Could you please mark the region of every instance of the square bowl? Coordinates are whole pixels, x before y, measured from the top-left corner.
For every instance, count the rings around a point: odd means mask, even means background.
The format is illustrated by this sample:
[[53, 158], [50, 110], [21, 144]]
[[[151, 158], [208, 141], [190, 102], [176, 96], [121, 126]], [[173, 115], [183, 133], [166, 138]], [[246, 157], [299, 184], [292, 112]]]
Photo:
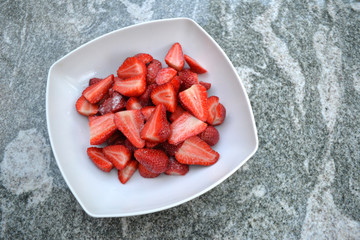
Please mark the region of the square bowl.
[[[216, 42], [193, 20], [185, 18], [175, 18], [149, 22], [128, 27], [108, 33], [85, 44], [71, 52], [53, 64], [49, 71], [47, 84], [46, 103], [46, 108], [48, 131], [53, 152], [60, 170], [68, 186], [82, 207], [91, 217], [118, 217], [145, 214], [170, 208], [186, 202], [210, 190], [222, 182], [238, 169], [256, 152], [258, 145], [257, 132], [249, 100], [242, 84], [232, 64], [226, 55]], [[164, 57], [174, 42], [179, 42], [182, 46], [184, 54], [189, 54], [208, 70], [208, 73], [199, 75], [199, 80], [212, 83], [212, 87], [208, 92], [208, 96], [217, 95], [227, 110], [227, 116], [224, 123], [217, 127], [220, 133], [220, 142], [212, 148], [221, 154], [217, 164], [207, 167], [191, 166], [188, 174], [184, 176], [168, 176], [163, 174], [153, 179], [143, 179], [137, 171], [130, 180], [124, 185], [119, 182], [116, 169], [107, 174], [99, 170], [88, 158], [86, 150], [90, 145], [88, 119], [78, 114], [75, 108], [75, 103], [87, 85], [90, 78], [97, 77], [104, 77], [115, 73], [126, 57], [132, 56], [140, 52], [146, 52], [162, 62], [165, 67]]]

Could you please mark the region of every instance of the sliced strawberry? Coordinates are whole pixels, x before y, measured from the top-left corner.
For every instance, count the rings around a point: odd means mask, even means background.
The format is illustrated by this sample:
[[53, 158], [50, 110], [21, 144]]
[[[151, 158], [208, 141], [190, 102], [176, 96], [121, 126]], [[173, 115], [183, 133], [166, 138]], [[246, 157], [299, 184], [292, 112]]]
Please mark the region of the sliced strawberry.
[[182, 142], [188, 138], [196, 135], [204, 131], [207, 126], [207, 124], [198, 119], [189, 113], [188, 112], [184, 112], [181, 116], [171, 123], [170, 127], [171, 131], [171, 134], [168, 140], [169, 143], [175, 145]]
[[139, 163], [135, 160], [130, 160], [126, 166], [121, 170], [118, 170], [118, 177], [121, 183], [124, 184], [129, 180], [136, 171], [138, 169]]
[[182, 145], [180, 144], [175, 145], [168, 143], [168, 141], [166, 141], [162, 143], [161, 146], [164, 150], [169, 156], [175, 156], [175, 154], [180, 147]]
[[110, 112], [116, 112], [126, 107], [126, 102], [125, 98], [122, 95], [117, 92], [113, 92], [109, 98], [108, 98], [100, 105], [99, 110], [100, 114], [103, 115]]
[[179, 99], [182, 106], [191, 113], [197, 118], [200, 120], [205, 122], [207, 119], [208, 114], [207, 107], [207, 93], [206, 88], [199, 84], [194, 84], [189, 88], [179, 93]]
[[146, 75], [147, 71], [146, 66], [143, 62], [136, 57], [128, 57], [119, 68], [117, 71], [117, 74], [119, 78], [123, 78], [124, 79], [129, 78], [140, 75]]
[[108, 138], [107, 143], [109, 145], [115, 145], [115, 143], [121, 141], [125, 141], [126, 138], [125, 137], [120, 131], [117, 130]]
[[79, 114], [86, 116], [95, 115], [98, 111], [98, 107], [96, 104], [92, 104], [86, 100], [87, 99], [83, 96], [81, 96], [77, 101], [75, 105], [76, 109], [77, 110]]
[[150, 118], [155, 108], [155, 106], [145, 106], [147, 107], [143, 107], [141, 110], [141, 112], [144, 117], [145, 121], [148, 121]]
[[125, 139], [124, 144], [132, 153], [135, 152], [138, 148], [133, 145], [128, 139]]
[[219, 102], [219, 98], [216, 96], [212, 96], [210, 97], [209, 97], [207, 102], [208, 108], [208, 117], [206, 121], [211, 125], [219, 125], [223, 123], [225, 119], [226, 115], [226, 110], [224, 106], [220, 103]]
[[176, 93], [178, 93], [180, 88], [181, 82], [181, 80], [179, 76], [175, 76], [170, 82], [173, 86]]
[[124, 80], [120, 80], [115, 82], [113, 88], [116, 91], [123, 95], [129, 97], [133, 97], [131, 96], [137, 97], [144, 93], [146, 89], [146, 82], [145, 75], [140, 75], [132, 77], [131, 77]]
[[106, 158], [110, 161], [111, 161], [115, 168], [119, 169], [119, 170], [123, 169], [130, 160], [131, 158], [131, 151], [123, 145], [113, 145], [103, 148], [103, 152]]
[[167, 155], [166, 155], [164, 151], [158, 149], [154, 149], [142, 148], [144, 149], [139, 149], [135, 151], [134, 155], [137, 161], [145, 167], [150, 171], [154, 173], [160, 173], [165, 172], [167, 168], [169, 163], [169, 159]]
[[127, 138], [134, 146], [138, 148], [142, 148], [145, 146], [145, 142], [140, 136], [140, 132], [144, 125], [144, 119], [140, 111], [141, 110], [125, 110], [127, 111], [122, 111], [115, 113], [115, 118], [114, 118], [116, 126]]
[[98, 103], [104, 96], [112, 85], [114, 81], [114, 77], [111, 73], [111, 75], [101, 81], [98, 82], [86, 88], [82, 93], [83, 96], [92, 104]]
[[173, 68], [177, 70], [177, 71], [181, 71], [183, 68], [185, 63], [182, 49], [181, 45], [179, 43], [175, 43], [170, 49], [167, 54], [165, 58], [165, 61], [168, 66]]
[[204, 165], [206, 166], [211, 165], [217, 162], [219, 158], [219, 153], [218, 153], [211, 148], [206, 142], [202, 140], [197, 136], [194, 136], [190, 138], [186, 139], [175, 155], [175, 157], [179, 162], [183, 164], [198, 165]]
[[189, 56], [185, 54], [184, 57], [185, 60], [189, 66], [192, 71], [199, 74], [205, 73], [208, 71], [202, 67], [198, 62]]
[[162, 104], [166, 107], [167, 111], [172, 112], [174, 112], [177, 105], [177, 98], [176, 93], [171, 83], [167, 83], [156, 87], [151, 93], [151, 97], [152, 101], [155, 105]]
[[184, 113], [186, 111], [179, 105], [177, 105], [175, 111], [172, 113], [171, 114], [169, 118], [170, 122], [173, 122], [174, 121]]
[[159, 176], [161, 174], [159, 173], [154, 173], [148, 170], [144, 165], [140, 164], [139, 165], [139, 172], [142, 177], [147, 178], [155, 178]]
[[170, 126], [166, 116], [166, 109], [164, 105], [162, 104], [158, 104], [152, 114], [150, 118], [146, 123], [143, 128], [141, 132], [141, 138], [147, 141], [153, 142], [154, 143], [158, 143], [166, 141], [170, 135]]
[[159, 71], [155, 79], [156, 83], [157, 84], [159, 85], [164, 84], [172, 80], [172, 78], [176, 76], [177, 75], [177, 71], [174, 69], [170, 67], [166, 68], [164, 68]]
[[138, 98], [134, 97], [130, 97], [127, 102], [126, 105], [126, 109], [129, 110], [140, 110], [142, 107]]
[[145, 64], [149, 64], [153, 59], [153, 58], [150, 54], [144, 53], [138, 53], [140, 54], [135, 54], [137, 55], [133, 56], [137, 58]]
[[99, 82], [104, 79], [100, 78], [91, 78], [89, 81], [89, 86], [90, 86]]
[[146, 141], [145, 146], [146, 144], [146, 148], [152, 148], [156, 147], [159, 143], [155, 142]]
[[184, 90], [190, 87], [195, 84], [197, 84], [199, 83], [198, 79], [198, 75], [190, 70], [191, 69], [183, 69], [180, 73], [179, 71], [179, 76], [181, 80], [181, 85], [180, 90]]
[[116, 130], [116, 126], [114, 122], [114, 115], [113, 113], [109, 113], [102, 116], [97, 116], [99, 117], [89, 119], [90, 137], [90, 144], [93, 145], [98, 145], [104, 143]]
[[200, 84], [206, 88], [206, 90], [209, 90], [211, 87], [211, 83], [200, 81], [199, 84]]
[[161, 62], [155, 59], [147, 66], [147, 74], [146, 81], [147, 79], [147, 84], [153, 84], [155, 83], [155, 79], [158, 73], [162, 68], [162, 66]]
[[189, 165], [183, 164], [177, 161], [174, 157], [170, 157], [169, 160], [169, 164], [168, 168], [165, 172], [165, 174], [170, 175], [184, 175], [188, 173], [189, 169]]
[[101, 170], [105, 172], [110, 172], [113, 167], [113, 164], [105, 157], [103, 153], [102, 148], [93, 147], [89, 147], [87, 150], [87, 153], [89, 157], [96, 166]]
[[220, 136], [218, 130], [214, 127], [212, 126], [208, 126], [203, 132], [199, 134], [199, 137], [203, 140], [208, 144], [211, 146], [214, 146], [219, 140]]
[[144, 106], [148, 106], [152, 104], [151, 99], [151, 94], [152, 90], [156, 88], [157, 86], [157, 84], [152, 84], [148, 85], [144, 93], [140, 96], [139, 97], [140, 103], [144, 108]]

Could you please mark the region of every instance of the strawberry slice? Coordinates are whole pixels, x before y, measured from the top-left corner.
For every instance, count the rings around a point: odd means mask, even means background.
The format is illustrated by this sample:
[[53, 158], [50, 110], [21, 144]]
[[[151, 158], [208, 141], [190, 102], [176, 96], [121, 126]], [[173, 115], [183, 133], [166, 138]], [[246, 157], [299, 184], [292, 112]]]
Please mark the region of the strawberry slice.
[[159, 71], [155, 79], [156, 83], [157, 84], [159, 85], [164, 84], [172, 80], [172, 78], [176, 76], [177, 75], [177, 71], [174, 69], [170, 67], [166, 68], [164, 68]]
[[103, 115], [110, 112], [116, 112], [126, 107], [126, 102], [125, 98], [122, 95], [117, 92], [113, 91], [111, 94], [112, 96], [108, 98], [100, 105], [99, 110], [100, 114]]
[[147, 178], [155, 178], [159, 176], [161, 174], [159, 173], [154, 173], [148, 170], [144, 165], [140, 164], [139, 165], [139, 172], [142, 177]]
[[153, 58], [150, 54], [144, 53], [138, 53], [140, 54], [135, 54], [137, 55], [133, 56], [137, 58], [145, 64], [149, 64], [153, 59]]
[[77, 110], [79, 114], [86, 116], [95, 115], [98, 111], [98, 107], [96, 104], [92, 104], [86, 100], [87, 99], [83, 96], [81, 96], [77, 101], [75, 105], [76, 109]]
[[123, 145], [112, 145], [104, 148], [103, 147], [103, 152], [106, 158], [113, 163], [114, 167], [120, 170], [123, 169], [130, 160], [131, 158], [131, 151], [128, 149]]
[[114, 115], [113, 113], [109, 113], [104, 115], [89, 119], [90, 137], [90, 144], [93, 145], [98, 145], [104, 143], [116, 130], [116, 126], [114, 122]]
[[136, 57], [128, 57], [119, 68], [117, 71], [117, 74], [119, 78], [123, 78], [124, 79], [129, 78], [140, 75], [146, 75], [146, 65], [140, 60]]
[[140, 136], [140, 132], [144, 125], [144, 119], [142, 115], [140, 110], [125, 110], [127, 111], [122, 111], [115, 113], [115, 118], [114, 118], [116, 126], [127, 138], [134, 146], [138, 148], [142, 148], [145, 146], [145, 142]]
[[198, 62], [189, 56], [185, 54], [184, 57], [184, 58], [186, 62], [189, 66], [192, 71], [199, 74], [205, 73], [208, 71], [202, 67]]
[[140, 110], [142, 107], [138, 98], [134, 97], [130, 97], [127, 102], [126, 105], [126, 109], [129, 110]]
[[104, 79], [100, 78], [91, 78], [89, 81], [89, 86], [90, 86], [97, 83], [98, 82], [99, 82]]
[[170, 126], [171, 132], [170, 136], [168, 140], [169, 143], [175, 145], [182, 142], [188, 138], [196, 135], [204, 131], [207, 126], [207, 124], [200, 120], [195, 117], [189, 113], [185, 111], [182, 115], [173, 122], [172, 122]]
[[165, 172], [165, 174], [170, 175], [186, 175], [188, 173], [189, 169], [189, 165], [183, 164], [177, 161], [174, 157], [170, 157], [169, 160], [169, 164], [168, 168]]
[[157, 84], [152, 84], [148, 85], [144, 93], [140, 96], [139, 97], [140, 104], [143, 106], [148, 106], [152, 104], [150, 96], [151, 96], [151, 94], [152, 90], [156, 88], [157, 86]]
[[175, 76], [170, 82], [173, 86], [176, 93], [178, 93], [180, 88], [181, 82], [181, 80], [179, 76]]
[[179, 105], [178, 104], [174, 112], [172, 113], [171, 114], [169, 118], [170, 122], [173, 122], [174, 121], [184, 113], [186, 111]]
[[150, 118], [146, 123], [143, 128], [141, 132], [141, 138], [147, 141], [149, 141], [153, 143], [158, 143], [166, 141], [170, 135], [170, 126], [166, 116], [166, 109], [164, 105], [162, 104], [158, 104], [160, 105], [157, 105]]
[[114, 80], [114, 76], [112, 73], [111, 75], [104, 79], [86, 88], [82, 93], [83, 96], [92, 104], [98, 103], [104, 96], [108, 92], [109, 88], [113, 85]]
[[199, 84], [200, 84], [206, 88], [206, 90], [209, 90], [211, 87], [211, 83], [200, 81]]
[[158, 73], [162, 68], [162, 66], [161, 62], [155, 59], [147, 66], [147, 77], [146, 75], [147, 84], [153, 84], [155, 83], [155, 79]]
[[121, 170], [118, 170], [118, 178], [121, 183], [124, 184], [129, 180], [136, 171], [138, 168], [139, 163], [135, 160], [130, 160], [126, 166]]
[[166, 107], [167, 111], [174, 112], [177, 105], [177, 98], [176, 93], [171, 83], [167, 83], [156, 87], [151, 93], [151, 97], [152, 101], [155, 105], [162, 104]]
[[139, 149], [135, 151], [134, 155], [137, 161], [142, 165], [148, 170], [154, 173], [160, 173], [165, 172], [168, 167], [169, 162], [169, 158], [168, 157], [165, 153], [164, 151], [158, 149], [154, 149], [142, 148], [144, 149]]
[[219, 158], [219, 153], [213, 150], [206, 142], [202, 140], [197, 136], [194, 136], [190, 138], [186, 139], [175, 155], [175, 157], [179, 162], [183, 164], [198, 165], [202, 165], [206, 166], [211, 165], [217, 162]]
[[114, 83], [113, 89], [123, 95], [129, 97], [133, 97], [131, 96], [137, 97], [144, 93], [146, 89], [146, 82], [145, 75], [139, 75], [137, 76], [131, 77], [123, 80], [119, 80]]
[[212, 96], [210, 97], [209, 97], [207, 102], [208, 108], [208, 117], [206, 121], [211, 125], [219, 125], [223, 123], [225, 119], [226, 115], [226, 110], [224, 106], [220, 103], [219, 102], [219, 98], [216, 96]]
[[206, 88], [199, 84], [194, 84], [196, 85], [193, 85], [189, 88], [179, 93], [179, 99], [182, 106], [200, 120], [205, 122], [206, 121], [208, 116], [207, 101], [207, 93]]
[[141, 110], [141, 112], [144, 117], [145, 121], [148, 121], [150, 118], [155, 108], [154, 106], [145, 106], [147, 107], [143, 107]]
[[87, 150], [87, 153], [89, 157], [96, 166], [101, 170], [105, 172], [110, 172], [113, 167], [113, 164], [104, 156], [102, 148], [93, 147], [89, 147]]
[[179, 71], [179, 76], [181, 80], [181, 85], [180, 89], [183, 90], [184, 90], [190, 87], [195, 84], [197, 84], [199, 83], [198, 79], [198, 75], [190, 70], [191, 69], [183, 69], [180, 73]]
[[181, 45], [179, 43], [175, 43], [170, 49], [167, 54], [165, 58], [165, 61], [168, 66], [173, 68], [177, 70], [177, 71], [181, 71], [184, 66], [185, 63], [182, 49]]
[[167, 142], [169, 141], [166, 141], [162, 143], [161, 146], [164, 150], [169, 156], [175, 156], [175, 154], [179, 148], [180, 148], [181, 144], [173, 145], [169, 143]]
[[203, 132], [199, 134], [199, 137], [207, 143], [208, 145], [213, 146], [219, 141], [220, 136], [218, 131], [215, 127], [211, 126], [208, 126]]

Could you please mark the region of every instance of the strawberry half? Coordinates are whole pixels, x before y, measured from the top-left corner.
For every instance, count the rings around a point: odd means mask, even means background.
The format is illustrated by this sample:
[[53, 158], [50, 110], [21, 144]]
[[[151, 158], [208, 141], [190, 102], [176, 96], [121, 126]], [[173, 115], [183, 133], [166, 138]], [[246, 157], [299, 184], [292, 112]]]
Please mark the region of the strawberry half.
[[173, 68], [177, 70], [177, 71], [181, 71], [184, 66], [185, 63], [182, 49], [181, 45], [179, 43], [175, 43], [170, 49], [167, 54], [165, 58], [165, 61], [168, 66]]
[[147, 71], [146, 66], [143, 62], [136, 57], [128, 57], [119, 68], [117, 71], [117, 74], [119, 78], [123, 78], [124, 79], [129, 78], [140, 75], [146, 75]]
[[147, 84], [153, 84], [155, 83], [155, 79], [158, 73], [162, 68], [162, 66], [161, 62], [155, 59], [147, 66], [147, 74], [146, 78]]
[[152, 102], [156, 105], [161, 104], [163, 104], [169, 112], [174, 112], [177, 105], [177, 98], [176, 93], [171, 83], [167, 83], [156, 87], [151, 93], [151, 98]]
[[155, 79], [156, 83], [157, 84], [159, 85], [164, 84], [172, 80], [172, 78], [176, 76], [177, 75], [177, 71], [174, 69], [170, 67], [166, 68], [164, 68], [159, 71]]
[[113, 167], [113, 164], [107, 159], [103, 153], [102, 148], [93, 147], [89, 147], [87, 150], [87, 153], [89, 157], [96, 166], [101, 170], [105, 172], [110, 172]]
[[86, 88], [82, 93], [83, 96], [92, 104], [98, 103], [108, 92], [114, 81], [114, 76], [112, 73], [111, 75], [104, 79]]
[[166, 116], [166, 109], [164, 105], [162, 104], [158, 104], [160, 105], [157, 105], [150, 118], [146, 123], [143, 128], [141, 132], [141, 138], [147, 141], [149, 141], [153, 143], [158, 143], [166, 141], [170, 135], [170, 126]]
[[99, 82], [104, 79], [100, 78], [91, 78], [89, 81], [89, 86], [97, 83], [98, 82]]
[[131, 158], [131, 151], [128, 149], [123, 145], [113, 145], [103, 148], [103, 153], [108, 160], [111, 161], [115, 168], [119, 169], [119, 170], [123, 169], [130, 160]]
[[182, 106], [200, 120], [205, 122], [207, 119], [208, 114], [207, 103], [207, 93], [206, 88], [199, 84], [194, 84], [196, 85], [193, 85], [189, 88], [179, 93], [179, 99]]
[[112, 96], [108, 98], [100, 105], [99, 110], [100, 114], [103, 115], [110, 112], [116, 112], [126, 107], [126, 102], [125, 98], [122, 95], [115, 91], [111, 94]]
[[208, 126], [203, 132], [199, 134], [199, 137], [203, 140], [208, 144], [211, 146], [214, 146], [219, 140], [220, 136], [218, 130], [214, 127], [212, 126]]
[[158, 149], [154, 149], [142, 148], [144, 149], [139, 149], [135, 151], [134, 155], [137, 161], [145, 167], [150, 171], [154, 173], [160, 173], [165, 172], [168, 167], [169, 162], [169, 158], [168, 157], [165, 153], [164, 151]]
[[154, 173], [148, 170], [144, 165], [140, 164], [139, 165], [139, 172], [142, 177], [147, 178], [155, 178], [159, 176], [161, 174], [159, 173]]
[[122, 170], [118, 170], [118, 178], [121, 183], [124, 184], [129, 180], [136, 171], [138, 169], [139, 163], [135, 160], [130, 160], [128, 163]]
[[81, 96], [77, 101], [75, 105], [77, 112], [82, 115], [86, 116], [95, 115], [98, 111], [98, 107], [96, 104], [92, 104], [86, 100], [87, 99], [83, 96]]
[[150, 118], [155, 108], [154, 106], [145, 106], [147, 107], [143, 107], [141, 110], [141, 112], [144, 117], [145, 121], [148, 121]]
[[189, 66], [192, 71], [199, 74], [205, 73], [208, 71], [202, 67], [198, 62], [189, 56], [185, 54], [184, 57], [185, 60]]
[[140, 136], [140, 132], [144, 125], [144, 119], [140, 111], [141, 110], [125, 110], [127, 111], [122, 111], [115, 113], [115, 118], [114, 118], [116, 126], [127, 138], [134, 146], [138, 148], [142, 148], [145, 146], [145, 142]]
[[171, 114], [169, 118], [170, 122], [173, 122], [174, 121], [184, 113], [186, 111], [179, 105], [177, 105], [175, 111], [172, 113]]
[[219, 98], [216, 96], [212, 96], [210, 97], [209, 97], [207, 102], [208, 108], [208, 117], [206, 121], [211, 125], [219, 125], [223, 123], [225, 119], [226, 115], [226, 110], [224, 106], [220, 103], [219, 102]]
[[198, 75], [190, 70], [191, 69], [183, 69], [180, 73], [179, 71], [179, 76], [181, 80], [181, 90], [184, 90], [190, 87], [195, 84], [197, 84], [199, 83], [198, 79]]
[[179, 76], [175, 76], [170, 82], [173, 86], [176, 93], [178, 93], [180, 88], [181, 82], [181, 80]]
[[136, 54], [134, 57], [138, 58], [141, 61], [145, 64], [146, 64], [150, 63], [153, 59], [153, 58], [150, 54], [144, 53], [138, 53], [140, 54]]
[[171, 132], [170, 136], [168, 140], [169, 143], [175, 145], [182, 142], [188, 138], [196, 135], [204, 131], [207, 126], [207, 124], [200, 120], [195, 117], [189, 113], [188, 112], [184, 112], [184, 113], [173, 122], [172, 122], [170, 126]]
[[175, 157], [179, 162], [183, 164], [198, 165], [202, 165], [206, 166], [211, 165], [217, 162], [219, 158], [219, 153], [218, 153], [211, 148], [206, 142], [202, 140], [197, 136], [194, 136], [190, 138], [184, 141], [184, 142], [175, 155]]
[[209, 90], [211, 87], [211, 83], [200, 81], [199, 84], [200, 84], [206, 88], [206, 90]]
[[119, 80], [114, 83], [113, 89], [123, 95], [129, 97], [133, 97], [131, 96], [137, 97], [144, 93], [146, 89], [146, 82], [145, 75], [139, 75], [137, 76], [131, 77], [123, 80]]
[[126, 105], [126, 109], [129, 110], [140, 110], [142, 107], [138, 98], [134, 97], [130, 97], [127, 102]]
[[169, 164], [168, 168], [165, 172], [165, 174], [170, 175], [186, 175], [188, 173], [189, 169], [189, 165], [183, 164], [177, 161], [174, 157], [170, 157], [169, 160]]
[[102, 116], [98, 116], [93, 118], [89, 118], [90, 138], [90, 144], [93, 145], [98, 145], [104, 143], [116, 130], [116, 126], [114, 122], [114, 115], [113, 113], [109, 113]]

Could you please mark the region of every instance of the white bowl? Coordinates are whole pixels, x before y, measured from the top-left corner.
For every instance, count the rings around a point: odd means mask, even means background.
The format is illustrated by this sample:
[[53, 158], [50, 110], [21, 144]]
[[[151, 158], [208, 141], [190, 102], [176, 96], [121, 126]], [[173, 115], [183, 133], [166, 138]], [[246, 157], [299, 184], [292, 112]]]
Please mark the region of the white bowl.
[[[258, 145], [257, 132], [249, 100], [242, 84], [232, 64], [224, 52], [212, 38], [195, 22], [190, 19], [182, 18], [153, 21], [128, 27], [108, 33], [85, 44], [63, 57], [53, 64], [49, 71], [47, 86], [46, 105], [48, 130], [54, 155], [61, 172], [70, 189], [85, 211], [93, 217], [118, 217], [144, 214], [164, 210], [186, 202], [205, 193], [222, 182], [238, 169], [256, 152]], [[124, 185], [119, 182], [116, 170], [106, 173], [99, 170], [88, 158], [86, 150], [89, 146], [89, 130], [87, 118], [78, 114], [75, 108], [75, 103], [92, 77], [105, 77], [112, 73], [114, 74], [125, 58], [140, 52], [146, 52], [162, 62], [165, 67], [164, 57], [174, 42], [178, 42], [182, 45], [184, 53], [189, 55], [195, 59], [209, 71], [205, 74], [199, 75], [199, 80], [209, 82], [213, 85], [209, 91], [209, 96], [216, 95], [227, 110], [227, 116], [224, 123], [218, 127], [220, 134], [220, 142], [213, 148], [220, 153], [220, 159], [215, 165], [207, 167], [191, 166], [189, 173], [185, 176], [168, 176], [163, 174], [154, 179], [143, 179], [137, 171], [130, 180]]]

